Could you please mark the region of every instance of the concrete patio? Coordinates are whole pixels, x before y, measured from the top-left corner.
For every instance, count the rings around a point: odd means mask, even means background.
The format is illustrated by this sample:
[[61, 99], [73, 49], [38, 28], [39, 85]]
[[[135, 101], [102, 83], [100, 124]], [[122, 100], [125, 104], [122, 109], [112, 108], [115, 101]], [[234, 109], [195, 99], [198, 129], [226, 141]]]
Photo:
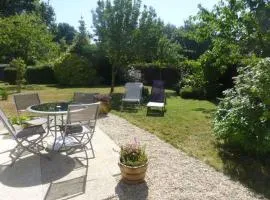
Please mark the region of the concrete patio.
[[82, 152], [67, 156], [64, 154], [50, 153], [51, 160], [29, 154], [25, 155], [16, 161], [15, 165], [11, 167], [8, 165], [11, 160], [9, 157], [10, 150], [16, 145], [15, 141], [7, 134], [3, 130], [0, 139], [0, 199], [11, 200], [19, 200], [23, 199], [34, 200], [70, 199], [109, 199], [114, 198], [119, 190], [119, 186], [120, 172], [117, 164], [119, 147], [105, 134], [97, 127], [96, 131], [93, 138], [93, 143], [96, 158], [94, 158], [90, 149], [87, 153]]

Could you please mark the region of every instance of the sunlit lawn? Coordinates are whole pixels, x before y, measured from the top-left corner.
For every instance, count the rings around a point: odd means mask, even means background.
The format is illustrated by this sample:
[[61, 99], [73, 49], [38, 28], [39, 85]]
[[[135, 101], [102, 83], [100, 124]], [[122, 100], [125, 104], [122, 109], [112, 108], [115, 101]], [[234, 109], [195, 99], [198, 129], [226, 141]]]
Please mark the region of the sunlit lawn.
[[[137, 126], [142, 128], [156, 135], [163, 140], [191, 155], [201, 160], [219, 170], [244, 183], [258, 192], [270, 197], [269, 186], [270, 188], [270, 164], [268, 164], [268, 159], [270, 162], [270, 156], [263, 161], [244, 155], [228, 154], [217, 147], [212, 131], [212, 118], [216, 108], [214, 104], [208, 101], [198, 100], [187, 100], [175, 95], [174, 91], [166, 90], [167, 98], [166, 112], [164, 116], [146, 116], [146, 108], [144, 107], [136, 112], [125, 111], [120, 113], [120, 102], [124, 89], [123, 87], [116, 87], [112, 101], [112, 113], [124, 118]], [[109, 87], [81, 88], [63, 88], [52, 85], [51, 86], [39, 85], [33, 85], [26, 88], [21, 92], [38, 92], [42, 102], [63, 101], [71, 101], [74, 92], [83, 92], [109, 94]], [[7, 113], [9, 117], [16, 115], [15, 105], [13, 103], [12, 95], [10, 95], [7, 101], [0, 101], [0, 107]], [[0, 87], [6, 87], [1, 83]]]
[[[123, 92], [123, 87], [115, 87], [115, 94], [113, 97], [113, 113], [125, 118], [132, 123], [156, 135], [160, 138], [178, 148], [183, 150], [189, 154], [194, 156], [204, 161], [218, 169], [222, 169], [222, 163], [214, 144], [214, 139], [211, 130], [211, 115], [215, 109], [215, 105], [209, 101], [189, 100], [185, 100], [175, 95], [174, 91], [167, 90], [167, 99], [166, 112], [164, 117], [150, 116], [146, 116], [146, 109], [144, 108], [138, 110], [138, 112], [120, 112], [119, 108], [121, 96]], [[54, 86], [34, 85], [32, 86], [27, 86], [27, 90], [24, 89], [23, 92], [30, 92], [37, 91], [39, 94], [42, 102], [59, 101], [64, 101], [71, 100], [74, 92], [80, 91], [92, 93], [109, 93], [109, 87], [83, 88], [61, 88]], [[15, 108], [12, 97], [10, 95], [7, 101], [0, 101], [0, 105], [9, 116], [12, 116], [16, 114]]]

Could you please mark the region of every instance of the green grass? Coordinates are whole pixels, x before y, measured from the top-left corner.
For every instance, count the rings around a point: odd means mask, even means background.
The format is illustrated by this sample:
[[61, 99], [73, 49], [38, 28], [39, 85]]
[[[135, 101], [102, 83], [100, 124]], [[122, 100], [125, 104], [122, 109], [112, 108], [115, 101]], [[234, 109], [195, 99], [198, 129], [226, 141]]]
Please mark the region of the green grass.
[[[156, 135], [163, 140], [169, 143], [175, 147], [182, 150], [188, 154], [193, 156], [214, 167], [214, 168], [227, 174], [232, 178], [239, 180], [246, 185], [265, 196], [270, 197], [270, 156], [262, 161], [256, 158], [240, 154], [238, 155], [230, 152], [230, 148], [227, 154], [225, 149], [217, 146], [212, 131], [212, 118], [216, 108], [215, 104], [208, 101], [198, 100], [186, 100], [176, 96], [174, 92], [170, 90], [166, 90], [167, 98], [166, 112], [164, 116], [146, 116], [146, 108], [144, 107], [136, 112], [128, 111], [120, 112], [120, 102], [124, 88], [122, 87], [116, 87], [113, 96], [112, 103], [113, 113], [126, 119], [137, 126], [142, 128]], [[72, 99], [73, 93], [79, 91], [83, 92], [107, 94], [109, 91], [109, 87], [81, 88], [63, 88], [52, 85], [30, 85], [23, 89], [22, 92], [38, 92], [41, 98], [42, 102], [63, 101], [68, 101]], [[15, 105], [13, 103], [12, 96], [9, 96], [8, 100], [0, 101], [0, 107], [6, 112], [9, 117], [16, 115]], [[0, 87], [8, 87], [9, 93], [13, 93], [15, 87], [0, 84]]]
[[146, 116], [146, 108], [139, 109], [138, 112], [121, 112], [117, 109], [113, 110], [114, 113], [126, 119], [137, 126], [142, 128], [156, 135], [163, 140], [171, 144], [175, 147], [181, 149], [187, 153], [198, 158], [220, 170], [222, 169], [222, 162], [218, 155], [218, 154], [211, 128], [212, 115], [216, 108], [214, 104], [208, 101], [194, 100], [185, 100], [175, 95], [174, 91], [167, 90], [167, 99], [166, 112], [164, 116]]
[[[113, 97], [113, 113], [122, 117], [134, 124], [156, 135], [163, 140], [171, 144], [175, 147], [181, 149], [187, 153], [198, 158], [220, 170], [222, 169], [222, 162], [218, 155], [217, 149], [215, 146], [215, 141], [212, 135], [211, 128], [211, 116], [216, 107], [214, 104], [208, 101], [194, 100], [185, 100], [175, 95], [174, 91], [168, 90], [166, 91], [167, 95], [167, 99], [166, 112], [164, 117], [152, 116], [146, 116], [146, 110], [144, 107], [136, 112], [120, 112], [119, 109], [120, 101], [124, 88], [122, 87], [116, 87]], [[74, 92], [77, 91], [86, 92], [109, 93], [109, 87], [83, 88], [65, 88], [57, 87], [53, 85], [49, 86], [43, 85], [29, 85], [21, 92], [31, 92], [35, 91], [39, 93], [42, 102], [59, 101], [64, 101], [71, 100]], [[15, 107], [12, 102], [12, 98], [10, 95], [7, 101], [1, 101], [0, 105], [9, 116], [14, 116], [16, 113]], [[8, 87], [10, 92], [16, 89], [12, 86], [6, 86], [0, 85], [0, 87]]]

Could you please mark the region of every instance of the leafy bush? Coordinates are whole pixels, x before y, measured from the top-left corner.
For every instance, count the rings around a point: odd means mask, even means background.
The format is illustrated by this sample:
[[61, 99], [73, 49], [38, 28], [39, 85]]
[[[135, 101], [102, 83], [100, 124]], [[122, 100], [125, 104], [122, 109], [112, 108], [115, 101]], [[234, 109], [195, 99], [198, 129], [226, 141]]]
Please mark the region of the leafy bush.
[[8, 93], [6, 89], [4, 88], [0, 88], [0, 95], [2, 99], [3, 100], [7, 100], [8, 98]]
[[148, 102], [150, 96], [149, 89], [147, 87], [143, 87], [142, 92], [143, 102]]
[[145, 151], [145, 146], [141, 146], [139, 142], [135, 138], [133, 143], [130, 143], [123, 146], [121, 146], [120, 157], [120, 162], [125, 165], [130, 166], [141, 166], [147, 163], [148, 160]]
[[15, 84], [16, 82], [16, 76], [17, 72], [16, 68], [6, 67], [4, 70], [4, 81], [9, 83], [10, 84]]
[[203, 70], [199, 61], [189, 60], [184, 62], [183, 61], [182, 74], [182, 78], [179, 82], [179, 83], [175, 85], [175, 91], [179, 94], [184, 98], [194, 98], [201, 99], [205, 98], [204, 90], [205, 84], [203, 73]]
[[10, 120], [12, 124], [20, 125], [24, 124], [26, 126], [28, 125], [24, 123], [27, 122], [25, 121], [32, 119], [28, 116], [14, 116], [16, 117], [11, 117]]
[[19, 58], [15, 59], [13, 59], [10, 63], [10, 67], [16, 69], [16, 80], [17, 88], [17, 92], [20, 92], [21, 90], [21, 86], [23, 83], [25, 79], [24, 78], [26, 67], [26, 65], [23, 59]]
[[185, 86], [187, 87], [183, 87], [180, 91], [180, 95], [182, 98], [186, 98], [189, 99], [187, 98], [198, 99], [202, 99], [206, 96], [204, 94], [204, 90], [201, 88], [193, 88], [189, 86]]
[[217, 113], [215, 114], [214, 127], [215, 136], [226, 144], [228, 144], [239, 147], [245, 151], [251, 153], [262, 154], [270, 152], [270, 58], [266, 58], [255, 65], [250, 65], [247, 67], [238, 69], [239, 75], [236, 79], [234, 88], [229, 90], [225, 91], [225, 97], [219, 104]]
[[54, 75], [54, 73], [53, 69], [51, 65], [42, 65], [44, 66], [36, 67], [37, 66], [33, 67], [31, 66], [27, 67], [27, 69], [25, 75], [26, 81], [31, 84], [51, 84], [56, 82]]
[[67, 85], [72, 86], [85, 85], [83, 86], [98, 84], [99, 80], [96, 76], [96, 71], [93, 67], [91, 62], [90, 62], [85, 58], [78, 55], [74, 53], [69, 53], [59, 59], [54, 68], [56, 78], [61, 85]]

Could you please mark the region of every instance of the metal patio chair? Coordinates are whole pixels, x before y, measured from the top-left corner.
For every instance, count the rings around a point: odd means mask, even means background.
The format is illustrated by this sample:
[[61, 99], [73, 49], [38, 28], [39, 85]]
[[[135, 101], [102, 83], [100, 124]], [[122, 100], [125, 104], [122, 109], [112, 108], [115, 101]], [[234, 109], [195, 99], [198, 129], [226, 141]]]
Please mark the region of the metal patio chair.
[[93, 148], [92, 142], [91, 142], [95, 129], [99, 108], [100, 103], [94, 103], [92, 104], [77, 104], [69, 105], [66, 124], [61, 128], [62, 132], [62, 136], [58, 137], [56, 140], [56, 145], [54, 145], [58, 151], [59, 150], [66, 151], [68, 155], [72, 153], [78, 149], [84, 150], [85, 149], [91, 149], [94, 158], [95, 154]]
[[133, 82], [129, 82], [125, 84], [125, 92], [122, 99], [121, 110], [123, 110], [125, 104], [131, 104], [140, 106], [141, 104], [142, 98], [142, 94], [143, 84], [141, 82], [137, 82], [131, 83]]
[[18, 158], [26, 151], [41, 156], [45, 156], [43, 157], [50, 158], [47, 156], [42, 154], [41, 151], [45, 150], [45, 148], [43, 144], [43, 140], [47, 135], [42, 125], [31, 126], [20, 130], [16, 130], [9, 121], [4, 113], [0, 108], [0, 119], [8, 131], [13, 137], [17, 143], [16, 147], [11, 151], [10, 156], [12, 160], [11, 166], [12, 165], [13, 165]]
[[[41, 103], [40, 100], [38, 93], [25, 93], [23, 94], [17, 94], [13, 96], [14, 100], [14, 101], [18, 115], [19, 115], [24, 112], [26, 112], [28, 107], [33, 105], [37, 105]], [[40, 125], [44, 124], [48, 122], [48, 119], [44, 117], [34, 117], [33, 119], [25, 121], [26, 124], [33, 125]]]
[[95, 95], [97, 95], [97, 93], [88, 93], [78, 92], [74, 92], [73, 101], [74, 103], [79, 104], [87, 104], [96, 103], [96, 100]]

